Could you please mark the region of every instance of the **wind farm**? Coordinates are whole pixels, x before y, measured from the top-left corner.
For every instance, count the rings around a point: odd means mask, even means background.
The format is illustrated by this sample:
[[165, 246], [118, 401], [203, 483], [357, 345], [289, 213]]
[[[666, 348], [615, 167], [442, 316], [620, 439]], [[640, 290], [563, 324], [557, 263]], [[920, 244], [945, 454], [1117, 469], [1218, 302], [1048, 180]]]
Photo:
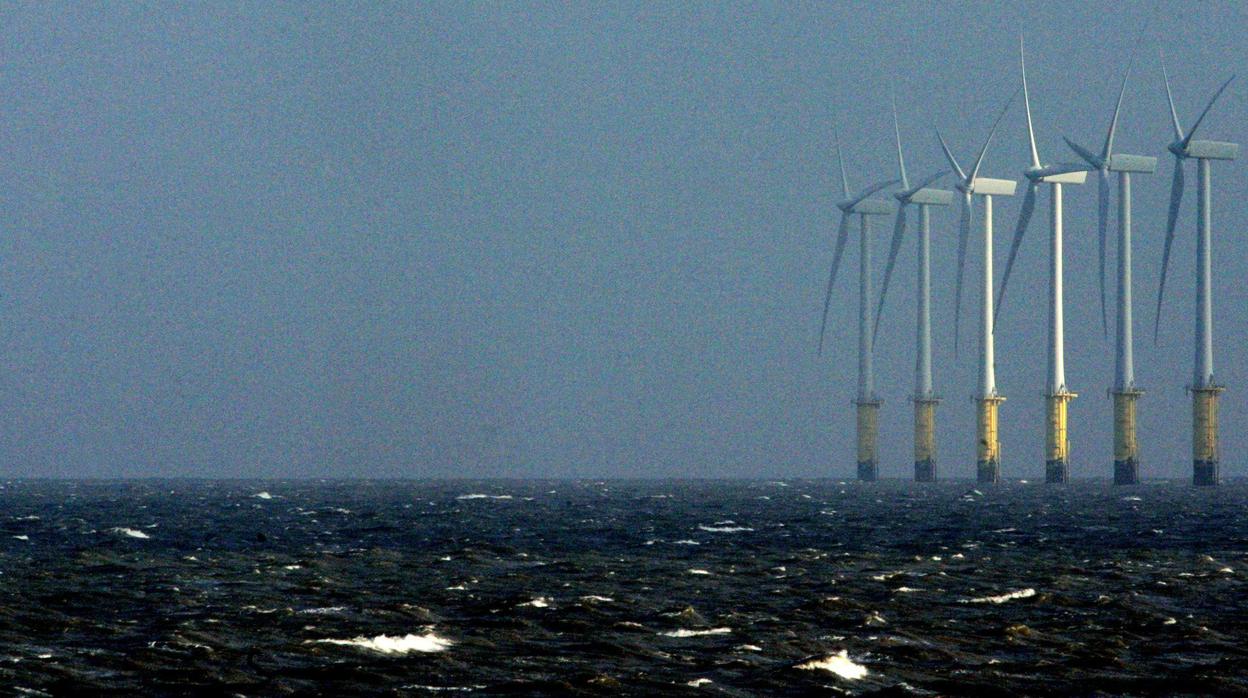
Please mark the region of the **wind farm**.
[[[1106, 377], [1113, 404], [1111, 477], [1116, 485], [1140, 484], [1141, 472], [1137, 403], [1143, 392], [1136, 382], [1134, 345], [1132, 175], [1154, 173], [1156, 156], [1116, 152], [1114, 147], [1132, 65], [1123, 72], [1105, 138], [1096, 152], [1063, 135], [1063, 139], [1080, 161], [1045, 162], [1040, 156], [1024, 47], [1020, 37], [1018, 61], [1028, 162], [1021, 175], [1026, 186], [999, 287], [994, 285], [993, 198], [1013, 196], [1018, 182], [978, 176], [992, 139], [1015, 99], [1011, 96], [991, 126], [970, 168], [963, 168], [938, 129], [935, 136], [960, 194], [952, 324], [954, 362], [958, 360], [963, 283], [973, 222], [978, 212], [982, 238], [980, 323], [975, 418], [974, 476], [979, 483], [994, 484], [1003, 479], [999, 419], [1003, 398], [996, 381], [996, 336], [1009, 282], [1017, 264], [1033, 265], [1020, 251], [1043, 188], [1047, 190], [1049, 228], [1046, 368], [1042, 419], [1045, 482], [1061, 486], [1072, 479], [1070, 403], [1078, 396], [1067, 382], [1065, 310], [1067, 213], [1073, 215], [1075, 235], [1083, 236], [1092, 218], [1065, 206], [1064, 187], [1083, 184], [1091, 172], [1096, 174], [1097, 279], [1102, 335], [1108, 335], [1106, 273], [1112, 176], [1117, 174], [1116, 284], [1112, 376]], [[939, 401], [933, 386], [931, 245], [933, 236], [930, 207], [951, 205], [954, 193], [929, 187], [943, 172], [910, 185], [895, 96], [892, 100], [892, 122], [899, 188], [895, 193], [895, 221], [875, 314], [865, 300], [870, 296], [872, 275], [868, 216], [894, 213], [884, 202], [868, 198], [894, 182], [881, 181], [852, 198], [837, 145], [843, 199], [837, 204], [842, 212], [820, 326], [819, 353], [823, 352], [829, 307], [835, 302], [834, 283], [847, 238], [850, 214], [860, 217], [858, 384], [856, 399], [857, 468], [860, 481], [878, 479], [879, 461], [878, 427], [883, 399], [875, 390], [874, 355], [892, 276], [907, 234], [907, 207], [918, 207], [917, 264], [915, 303], [915, 374], [913, 430], [914, 481], [936, 481], [935, 409]], [[1194, 365], [1189, 390], [1192, 397], [1192, 482], [1203, 487], [1219, 483], [1218, 397], [1224, 389], [1213, 375], [1211, 160], [1234, 160], [1239, 149], [1237, 143], [1194, 139], [1195, 132], [1234, 78], [1222, 82], [1186, 134], [1180, 124], [1163, 58], [1161, 73], [1175, 138], [1167, 147], [1175, 164], [1167, 212], [1153, 338], [1159, 338], [1170, 253], [1177, 229], [1184, 186], [1184, 162], [1197, 159], [1196, 279]], [[1095, 478], [1106, 472], [1089, 463], [1080, 473]], [[960, 452], [967, 469], [952, 473], [969, 474], [969, 453]], [[951, 236], [936, 233], [937, 244], [949, 244]], [[1095, 440], [1094, 431], [1080, 437]]]

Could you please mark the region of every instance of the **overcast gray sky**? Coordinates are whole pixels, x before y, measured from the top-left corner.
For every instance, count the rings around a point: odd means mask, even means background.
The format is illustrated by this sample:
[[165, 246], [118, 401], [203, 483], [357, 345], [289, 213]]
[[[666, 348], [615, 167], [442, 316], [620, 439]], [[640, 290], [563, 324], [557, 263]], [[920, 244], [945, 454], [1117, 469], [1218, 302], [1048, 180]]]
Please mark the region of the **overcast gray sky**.
[[[931, 129], [938, 125], [961, 159], [970, 157], [997, 108], [1018, 83], [1017, 34], [1025, 29], [1040, 150], [1044, 160], [1070, 160], [1062, 133], [1092, 145], [1102, 140], [1127, 53], [1139, 48], [1117, 142], [1120, 151], [1162, 156], [1158, 175], [1135, 179], [1137, 355], [1144, 476], [1190, 477], [1190, 382], [1194, 299], [1194, 186], [1183, 207], [1160, 346], [1150, 338], [1168, 182], [1170, 133], [1156, 49], [1165, 48], [1185, 125], [1227, 75], [1241, 73], [1202, 128], [1202, 137], [1241, 141], [1248, 118], [1247, 10], [1243, 4], [993, 3], [644, 4], [31, 4], [0, 7], [0, 457], [6, 476], [851, 476], [853, 472], [857, 248], [850, 247], [822, 359], [814, 351], [837, 210], [831, 131], [839, 126], [853, 187], [893, 175], [889, 89], [897, 89], [909, 167], [914, 176], [944, 167]], [[1073, 475], [1110, 476], [1112, 343], [1101, 335], [1095, 280], [1095, 185], [1067, 188], [1067, 376], [1080, 397], [1072, 406]], [[1035, 217], [997, 334], [1006, 477], [1041, 477], [1047, 269], [1046, 216]], [[1214, 164], [1216, 374], [1222, 383], [1224, 475], [1247, 476], [1248, 261], [1241, 232], [1248, 191], [1243, 161]], [[976, 285], [969, 284], [963, 331], [969, 349], [954, 363], [951, 328], [956, 217], [953, 211], [933, 214], [936, 372], [941, 475], [972, 478]], [[882, 476], [910, 477], [914, 239], [903, 250], [876, 360], [882, 415]], [[1012, 109], [982, 172], [1018, 179], [1026, 163], [1023, 111]], [[999, 271], [1021, 196], [996, 206]], [[882, 221], [875, 242], [878, 280], [889, 235]]]

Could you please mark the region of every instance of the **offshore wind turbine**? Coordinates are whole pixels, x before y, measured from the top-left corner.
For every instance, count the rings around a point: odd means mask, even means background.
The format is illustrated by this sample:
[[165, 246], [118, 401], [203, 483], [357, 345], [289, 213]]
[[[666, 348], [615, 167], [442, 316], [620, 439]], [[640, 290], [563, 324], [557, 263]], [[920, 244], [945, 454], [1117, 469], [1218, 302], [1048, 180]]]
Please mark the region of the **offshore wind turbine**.
[[977, 176], [985, 154], [995, 132], [1014, 97], [1012, 95], [993, 124], [969, 172], [963, 170], [938, 131], [937, 136], [952, 171], [958, 179], [956, 187], [962, 195], [959, 236], [957, 287], [955, 303], [955, 334], [961, 294], [961, 286], [973, 206], [973, 196], [981, 196], [984, 202], [981, 316], [981, 329], [979, 346], [980, 378], [977, 396], [977, 482], [986, 484], [995, 483], [1000, 480], [1000, 448], [998, 422], [999, 405], [1006, 399], [998, 393], [995, 381], [994, 321], [992, 289], [993, 279], [993, 227], [992, 208], [993, 196], [1013, 196], [1017, 182]]
[[999, 312], [1019, 246], [1035, 207], [1037, 192], [1041, 183], [1049, 183], [1051, 192], [1050, 229], [1050, 292], [1049, 315], [1048, 378], [1046, 397], [1046, 483], [1066, 483], [1069, 478], [1069, 445], [1067, 425], [1067, 404], [1078, 395], [1066, 386], [1064, 366], [1063, 248], [1063, 224], [1062, 187], [1066, 184], [1082, 184], [1087, 176], [1086, 166], [1079, 164], [1066, 163], [1046, 166], [1041, 163], [1036, 144], [1030, 108], [1025, 68], [1025, 57], [1020, 39], [1020, 63], [1031, 158], [1031, 165], [1023, 172], [1029, 182], [1014, 235], [1000, 292], [997, 310]]
[[914, 458], [915, 480], [919, 482], [932, 482], [936, 480], [935, 408], [939, 401], [933, 390], [931, 357], [930, 294], [930, 206], [948, 206], [952, 200], [952, 192], [927, 186], [945, 175], [943, 171], [928, 176], [912, 187], [907, 177], [894, 96], [893, 112], [901, 190], [892, 194], [898, 201], [898, 209], [872, 335], [872, 344], [877, 334], [890, 280], [906, 230], [906, 206], [916, 204], [919, 210], [916, 339], [915, 390], [912, 400], [915, 406], [914, 421]]
[[1157, 158], [1113, 153], [1113, 143], [1130, 67], [1124, 75], [1106, 138], [1099, 155], [1067, 138], [1063, 139], [1098, 175], [1098, 221], [1102, 318], [1105, 323], [1105, 257], [1110, 189], [1110, 172], [1118, 172], [1117, 303], [1117, 323], [1115, 347], [1115, 376], [1111, 393], [1114, 401], [1114, 482], [1118, 485], [1139, 484], [1139, 465], [1136, 423], [1136, 401], [1143, 392], [1135, 385], [1133, 354], [1131, 215], [1131, 174], [1135, 172], [1151, 174], [1155, 171]]
[[1215, 382], [1213, 372], [1212, 323], [1211, 214], [1211, 160], [1234, 160], [1238, 152], [1238, 143], [1192, 139], [1193, 135], [1218, 98], [1234, 78], [1227, 79], [1212, 97], [1188, 133], [1184, 134], [1178, 118], [1162, 58], [1162, 68], [1175, 136], [1168, 149], [1175, 156], [1175, 162], [1159, 286], [1155, 327], [1155, 342], [1159, 326], [1169, 257], [1184, 187], [1184, 161], [1194, 158], [1198, 163], [1197, 202], [1197, 226], [1195, 347], [1193, 382], [1189, 387], [1193, 400], [1193, 483], [1198, 486], [1217, 485], [1219, 481], [1219, 449], [1217, 407], [1219, 394], [1225, 389]]
[[858, 480], [875, 481], [878, 476], [878, 458], [876, 442], [879, 408], [882, 403], [874, 391], [871, 307], [871, 254], [869, 216], [890, 214], [893, 208], [885, 201], [868, 197], [893, 184], [896, 180], [883, 181], [872, 185], [855, 196], [851, 197], [838, 137], [836, 147], [844, 199], [836, 205], [842, 212], [832, 264], [827, 286], [819, 337], [819, 353], [821, 353], [833, 288], [848, 235], [850, 215], [857, 214], [860, 220], [859, 253], [859, 317], [858, 384], [857, 396], [854, 402], [857, 408], [857, 464]]

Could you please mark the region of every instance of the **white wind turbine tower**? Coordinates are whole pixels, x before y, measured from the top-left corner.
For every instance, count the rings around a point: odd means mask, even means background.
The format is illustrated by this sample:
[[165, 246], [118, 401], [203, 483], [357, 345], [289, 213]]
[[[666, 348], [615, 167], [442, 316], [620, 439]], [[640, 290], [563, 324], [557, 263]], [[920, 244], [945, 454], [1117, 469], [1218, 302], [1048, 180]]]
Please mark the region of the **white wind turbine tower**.
[[876, 437], [878, 430], [878, 412], [881, 402], [874, 391], [871, 307], [871, 252], [868, 217], [874, 215], [888, 215], [893, 210], [886, 201], [868, 198], [873, 194], [897, 182], [892, 180], [875, 183], [851, 199], [838, 137], [836, 145], [844, 199], [836, 205], [842, 210], [833, 260], [826, 291], [819, 340], [819, 351], [821, 355], [827, 319], [834, 284], [848, 235], [848, 227], [851, 214], [857, 214], [860, 219], [859, 304], [858, 389], [855, 403], [857, 410], [857, 468], [859, 481], [875, 481], [878, 476]]
[[1012, 96], [994, 122], [968, 174], [961, 168], [943, 138], [937, 131], [938, 140], [953, 172], [959, 178], [956, 187], [962, 195], [958, 252], [957, 288], [955, 295], [955, 343], [960, 319], [961, 287], [973, 207], [973, 196], [981, 196], [984, 202], [981, 316], [981, 328], [979, 348], [980, 378], [977, 396], [977, 482], [986, 484], [999, 482], [1000, 476], [1000, 448], [998, 422], [999, 405], [1006, 399], [998, 393], [995, 381], [994, 324], [992, 286], [993, 282], [993, 229], [992, 206], [993, 196], [1013, 196], [1016, 186], [1015, 181], [981, 177], [977, 176], [986, 151], [1000, 122], [1013, 100]]
[[939, 400], [933, 391], [931, 363], [930, 296], [930, 206], [948, 206], [952, 200], [952, 192], [927, 187], [944, 175], [943, 171], [930, 175], [911, 188], [906, 171], [894, 98], [893, 109], [898, 165], [902, 189], [893, 195], [898, 201], [898, 209], [872, 335], [872, 344], [876, 337], [890, 280], [906, 230], [906, 206], [916, 204], [919, 209], [916, 340], [915, 391], [912, 399], [915, 405], [914, 426], [914, 458], [915, 480], [919, 482], [932, 482], [936, 480], [935, 407]]
[[1098, 175], [1098, 221], [1102, 318], [1105, 323], [1105, 256], [1111, 172], [1118, 172], [1117, 317], [1115, 375], [1112, 393], [1114, 404], [1114, 483], [1120, 485], [1139, 484], [1139, 466], [1136, 421], [1136, 401], [1143, 392], [1135, 385], [1133, 355], [1131, 215], [1131, 172], [1152, 174], [1156, 167], [1156, 157], [1113, 153], [1113, 142], [1130, 66], [1124, 76], [1107, 135], [1100, 153], [1096, 154], [1067, 138], [1066, 142]]
[[1195, 485], [1217, 485], [1219, 481], [1219, 454], [1217, 408], [1218, 397], [1223, 388], [1214, 381], [1212, 348], [1211, 191], [1210, 160], [1233, 160], [1238, 154], [1238, 144], [1234, 143], [1192, 139], [1193, 135], [1218, 98], [1234, 78], [1229, 79], [1217, 90], [1188, 133], [1184, 135], [1177, 116], [1163, 60], [1162, 67], [1175, 135], [1175, 140], [1167, 148], [1175, 156], [1175, 163], [1159, 287], [1155, 328], [1155, 341], [1159, 327], [1168, 262], [1184, 187], [1184, 161], [1192, 157], [1198, 160], [1197, 207], [1197, 229], [1195, 347], [1193, 382], [1189, 388], [1193, 398], [1193, 481]]
[[1049, 183], [1051, 191], [1050, 292], [1049, 316], [1048, 379], [1046, 398], [1046, 483], [1066, 483], [1069, 478], [1067, 415], [1067, 403], [1078, 395], [1066, 386], [1064, 366], [1063, 235], [1062, 185], [1067, 184], [1083, 184], [1087, 174], [1085, 165], [1068, 163], [1046, 166], [1042, 165], [1038, 154], [1031, 115], [1025, 69], [1025, 58], [1020, 40], [1020, 61], [1031, 158], [1031, 166], [1023, 172], [1029, 182], [1017, 225], [1000, 291], [997, 311], [999, 312], [1018, 249], [1034, 209], [1038, 189], [1041, 183]]

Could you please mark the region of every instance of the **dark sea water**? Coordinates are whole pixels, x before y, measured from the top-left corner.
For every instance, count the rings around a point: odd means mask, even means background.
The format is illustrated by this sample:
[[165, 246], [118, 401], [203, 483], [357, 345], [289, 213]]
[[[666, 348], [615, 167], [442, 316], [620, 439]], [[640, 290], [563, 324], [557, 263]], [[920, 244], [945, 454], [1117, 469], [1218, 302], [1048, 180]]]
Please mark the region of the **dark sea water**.
[[0, 687], [6, 695], [655, 695], [718, 696], [891, 695], [1248, 695], [1248, 482], [1198, 490], [1177, 482], [1118, 488], [1090, 481], [1059, 487], [1014, 483], [978, 491], [969, 483], [863, 485], [830, 481], [574, 481], [18, 482], [0, 490]]

